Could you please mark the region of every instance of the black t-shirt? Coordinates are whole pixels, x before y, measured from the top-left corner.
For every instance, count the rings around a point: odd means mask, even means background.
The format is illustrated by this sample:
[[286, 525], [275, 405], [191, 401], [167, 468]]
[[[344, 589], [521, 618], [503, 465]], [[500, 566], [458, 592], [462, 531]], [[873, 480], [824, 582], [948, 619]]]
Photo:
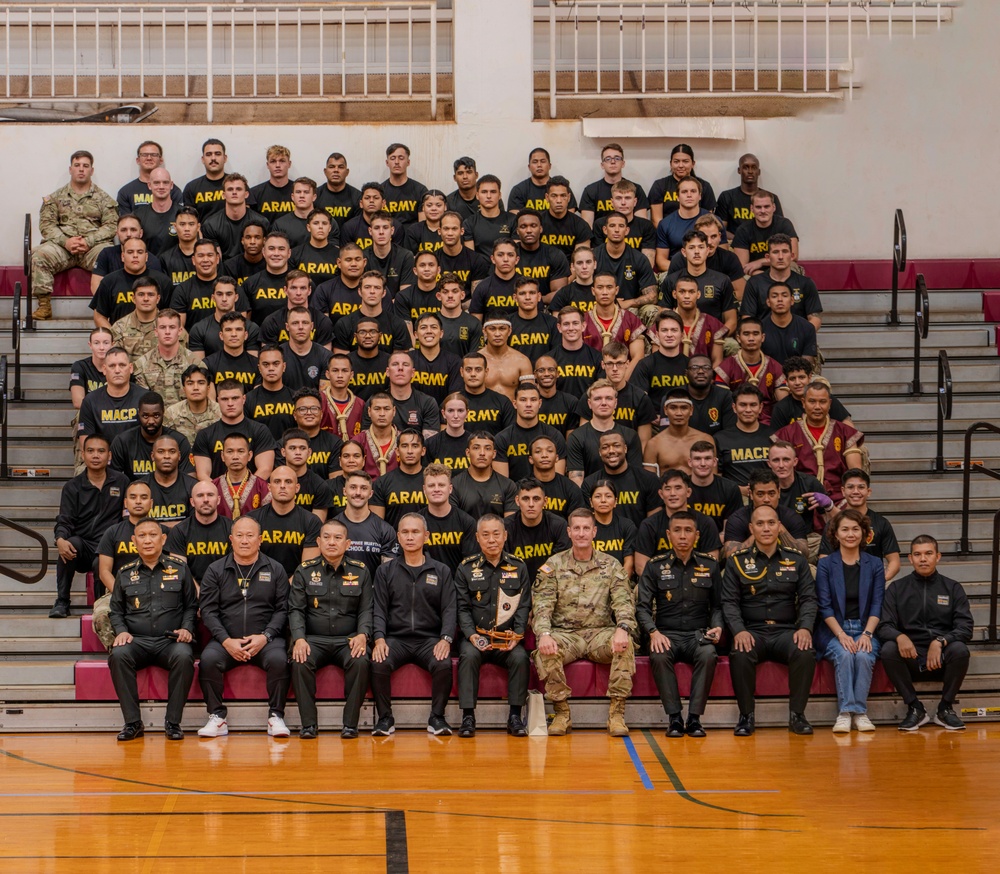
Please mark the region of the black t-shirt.
[[460, 191], [456, 189], [447, 196], [446, 201], [448, 210], [456, 212], [460, 215], [462, 221], [466, 220], [480, 211], [480, 205], [477, 197], [474, 196], [471, 200], [465, 200], [462, 196]]
[[581, 489], [570, 478], [556, 472], [554, 477], [551, 481], [545, 482], [539, 480], [545, 493], [545, 510], [566, 519], [574, 509], [587, 508]]
[[[752, 196], [742, 191], [741, 186], [720, 192], [714, 213], [724, 222], [729, 233], [734, 233], [745, 222], [752, 222], [754, 218], [751, 206]], [[775, 216], [783, 216], [779, 199], [775, 195]]]
[[[198, 323], [214, 317], [216, 308], [212, 296], [216, 279], [204, 280], [195, 275], [174, 287], [170, 300], [170, 306], [178, 312], [185, 315], [185, 327], [189, 334]], [[234, 309], [239, 312], [247, 312], [250, 308], [250, 302], [242, 286], [238, 291]], [[248, 323], [248, 333], [251, 326]]]
[[398, 557], [399, 549], [396, 533], [383, 519], [370, 512], [363, 522], [357, 523], [350, 521], [343, 512], [335, 517], [347, 527], [349, 540], [351, 544], [347, 551], [347, 557], [363, 562], [372, 577], [385, 559]]
[[[656, 227], [650, 220], [635, 216], [628, 223], [629, 230], [624, 242], [635, 250], [656, 249]], [[608, 216], [595, 221], [592, 237], [592, 245], [596, 247], [606, 244], [606, 236], [605, 229]]]
[[413, 384], [430, 397], [440, 406], [448, 394], [460, 390], [463, 385], [460, 374], [461, 360], [456, 356], [441, 350], [433, 361], [428, 360], [419, 349], [409, 352], [414, 366]]
[[131, 519], [126, 518], [106, 529], [98, 544], [97, 555], [113, 558], [112, 572], [115, 577], [122, 566], [138, 557], [138, 551], [131, 539], [134, 533], [134, 525]]
[[[663, 205], [663, 218], [679, 208], [677, 193], [679, 182], [672, 173], [654, 181], [649, 192], [649, 199], [651, 204], [658, 203]], [[686, 178], [696, 178], [702, 185], [701, 196], [699, 206], [708, 211], [713, 211], [716, 206], [716, 200], [712, 186], [705, 180], [700, 177], [695, 176]]]
[[203, 362], [212, 383], [217, 384], [226, 379], [236, 379], [248, 389], [258, 383], [260, 379], [257, 357], [252, 356], [245, 348], [239, 356], [233, 356], [224, 350], [208, 355]]
[[636, 432], [616, 422], [608, 431], [598, 432], [589, 421], [574, 430], [567, 441], [567, 473], [582, 471], [585, 477], [597, 472], [603, 472], [604, 467], [599, 455], [599, 438], [606, 433], [620, 434], [625, 440], [627, 448], [627, 461], [630, 469], [641, 469], [643, 464], [641, 443]]
[[316, 434], [309, 437], [310, 449], [310, 454], [307, 460], [307, 467], [321, 478], [325, 480], [329, 479], [331, 474], [340, 468], [340, 455], [343, 445], [343, 440], [339, 437], [326, 430], [321, 430]]
[[[514, 185], [511, 189], [508, 200], [509, 209], [519, 211], [526, 209], [530, 209], [545, 213], [549, 210], [550, 206], [547, 196], [547, 185], [537, 185], [531, 176]], [[578, 210], [578, 206], [575, 196], [571, 190], [568, 209], [570, 214]]]
[[358, 322], [363, 318], [373, 318], [378, 322], [380, 333], [379, 348], [387, 352], [408, 350], [411, 346], [410, 336], [407, 324], [393, 312], [387, 300], [383, 300], [381, 312], [375, 316], [365, 316], [359, 308], [348, 315], [338, 318], [334, 324], [333, 333], [334, 348], [352, 351], [357, 347], [356, 329]]
[[518, 310], [514, 294], [517, 273], [506, 281], [493, 272], [485, 279], [479, 283], [472, 295], [468, 312], [473, 315], [479, 315], [486, 321], [495, 317], [507, 317]]
[[330, 503], [330, 510], [328, 514], [328, 518], [332, 518], [344, 511], [347, 505], [347, 501], [345, 491], [345, 478], [343, 474], [340, 474], [331, 479], [327, 480], [328, 496]]
[[161, 523], [180, 521], [188, 518], [193, 512], [190, 506], [190, 494], [197, 481], [193, 477], [180, 473], [176, 477], [173, 483], [168, 486], [164, 486], [157, 482], [154, 475], [143, 477], [141, 481], [145, 482], [149, 485], [152, 496], [152, 505], [148, 515]]
[[723, 476], [741, 486], [748, 486], [749, 474], [756, 469], [767, 469], [767, 460], [773, 429], [761, 424], [755, 432], [745, 432], [737, 428], [720, 431], [714, 435], [719, 454], [720, 470]]
[[[237, 220], [229, 219], [224, 208], [215, 212], [206, 218], [201, 225], [201, 233], [203, 238], [210, 239], [218, 243], [224, 259], [230, 259], [242, 254], [242, 234], [246, 225], [252, 223], [262, 225], [266, 233], [270, 228], [270, 222], [268, 218], [252, 209], [247, 208], [243, 217]], [[235, 275], [229, 272], [225, 275]]]
[[[771, 417], [771, 426], [776, 432], [785, 426], [801, 419], [805, 413], [802, 402], [790, 394], [774, 405]], [[831, 400], [830, 418], [841, 422], [850, 417], [850, 411], [834, 396]]]
[[488, 480], [482, 483], [473, 479], [469, 470], [464, 470], [452, 477], [453, 490], [450, 502], [476, 519], [488, 513], [493, 513], [502, 516], [516, 510], [515, 498], [517, 490], [515, 484], [508, 478], [492, 472]]
[[441, 273], [451, 272], [457, 275], [465, 288], [467, 299], [471, 291], [472, 284], [486, 279], [493, 271], [491, 262], [488, 258], [462, 245], [457, 255], [450, 255], [442, 248], [436, 252]]
[[[737, 255], [730, 250], [719, 247], [716, 252], [707, 258], [705, 264], [706, 268], [726, 275], [732, 283], [741, 280], [744, 275], [743, 267]], [[677, 252], [671, 259], [668, 269], [668, 273], [674, 273], [686, 269], [686, 260], [682, 252]]]
[[170, 302], [173, 286], [168, 275], [155, 271], [147, 270], [140, 274], [130, 274], [123, 269], [109, 274], [102, 279], [89, 304], [89, 308], [103, 316], [112, 324], [134, 311], [133, 285], [140, 278], [152, 280], [157, 286], [160, 293], [158, 307], [163, 308]]
[[775, 215], [770, 225], [766, 228], [760, 228], [755, 221], [749, 221], [742, 224], [734, 235], [732, 246], [734, 250], [739, 249], [748, 250], [750, 260], [757, 260], [769, 252], [768, 240], [775, 234], [785, 234], [792, 238], [798, 238], [797, 232], [789, 219]]
[[662, 505], [662, 501], [658, 493], [659, 481], [655, 475], [640, 466], [633, 466], [629, 464], [623, 472], [610, 475], [603, 467], [585, 478], [582, 488], [584, 499], [589, 503], [591, 495], [597, 481], [607, 479], [613, 484], [616, 495], [616, 505], [614, 513], [632, 521], [639, 528], [649, 513]]
[[259, 327], [268, 316], [275, 312], [281, 312], [287, 309], [287, 298], [285, 287], [288, 269], [279, 274], [275, 274], [266, 269], [247, 278], [241, 286], [241, 290], [249, 301], [251, 313], [251, 318]]
[[476, 538], [476, 521], [458, 507], [451, 505], [447, 516], [439, 517], [431, 513], [428, 507], [423, 507], [419, 511], [426, 521], [428, 532], [428, 540], [424, 548], [427, 555], [453, 569], [459, 565], [463, 559], [476, 553], [478, 549]]
[[508, 341], [508, 345], [525, 355], [534, 364], [539, 357], [548, 353], [554, 343], [558, 342], [559, 337], [556, 319], [545, 312], [539, 312], [533, 319], [525, 319], [516, 312], [509, 317], [512, 327], [512, 331]]
[[317, 189], [317, 197], [314, 208], [325, 210], [333, 221], [334, 225], [342, 233], [345, 222], [354, 217], [359, 210], [361, 191], [346, 183], [340, 192], [333, 192], [326, 183]]
[[575, 412], [579, 398], [557, 389], [552, 397], [541, 397], [541, 403], [539, 411], [539, 420], [544, 423], [554, 428], [565, 437], [580, 424], [580, 416]]
[[397, 245], [391, 245], [389, 251], [384, 258], [376, 255], [373, 247], [366, 250], [366, 270], [378, 270], [386, 279], [387, 296], [382, 305], [389, 306], [390, 302], [399, 292], [401, 288], [412, 285], [416, 280], [413, 273], [414, 255], [407, 249]]
[[385, 209], [398, 221], [405, 225], [417, 222], [419, 212], [424, 195], [428, 190], [426, 186], [409, 177], [401, 186], [395, 186], [389, 179], [382, 183], [385, 196]]
[[[697, 303], [699, 310], [723, 322], [726, 311], [739, 309], [732, 283], [728, 277], [713, 270], [706, 270], [695, 278], [701, 293]], [[667, 275], [660, 287], [659, 296], [660, 304], [666, 308], [677, 308], [673, 288], [682, 271]]]
[[596, 272], [609, 272], [615, 275], [619, 290], [617, 299], [628, 301], [639, 297], [644, 289], [656, 285], [656, 278], [648, 258], [639, 251], [627, 245], [619, 258], [612, 257], [607, 251], [606, 245], [595, 247]]
[[470, 394], [463, 389], [462, 393], [468, 404], [468, 413], [466, 421], [466, 431], [470, 434], [480, 430], [486, 431], [495, 437], [501, 431], [512, 426], [516, 419], [516, 414], [512, 404], [507, 397], [491, 389], [485, 388], [480, 394]]
[[229, 276], [237, 280], [237, 284], [241, 286], [245, 280], [251, 276], [255, 275], [266, 267], [266, 263], [262, 257], [254, 262], [248, 261], [242, 252], [225, 261], [219, 270], [219, 274]]
[[79, 386], [84, 388], [85, 394], [92, 392], [106, 385], [106, 379], [93, 362], [92, 358], [88, 356], [73, 363], [70, 374], [69, 387]]
[[176, 244], [176, 231], [174, 227], [174, 219], [182, 203], [178, 200], [173, 202], [170, 208], [165, 212], [161, 213], [154, 210], [151, 204], [138, 204], [134, 211], [134, 216], [138, 219], [143, 230], [143, 239], [147, 246], [147, 250], [155, 255]]
[[377, 356], [370, 358], [361, 358], [356, 349], [350, 353], [349, 357], [353, 373], [349, 387], [358, 396], [367, 402], [376, 392], [387, 391], [387, 378], [386, 373], [388, 365], [389, 353], [379, 350]]
[[637, 528], [629, 519], [616, 513], [612, 513], [611, 521], [606, 525], [597, 521], [597, 534], [594, 540], [594, 549], [612, 556], [623, 565], [625, 558], [634, 554]]
[[572, 306], [583, 313], [589, 312], [596, 304], [593, 294], [593, 285], [582, 285], [574, 281], [567, 284], [554, 295], [548, 309], [553, 313], [557, 313], [566, 306]]
[[[261, 342], [272, 344], [283, 344], [289, 340], [286, 325], [288, 310], [279, 310], [270, 314], [264, 321], [260, 328], [259, 335]], [[324, 346], [332, 344], [333, 336], [333, 329], [330, 319], [322, 312], [315, 310], [311, 310], [314, 326], [310, 334], [310, 338], [314, 343]], [[251, 326], [256, 327], [252, 322]]]
[[297, 217], [293, 212], [287, 212], [276, 219], [272, 224], [272, 230], [284, 233], [288, 236], [290, 248], [294, 250], [308, 241], [310, 236], [306, 219]]
[[425, 313], [440, 313], [441, 305], [436, 295], [436, 288], [426, 291], [422, 290], [415, 283], [407, 288], [401, 289], [394, 297], [392, 307], [394, 313], [403, 321], [410, 321], [415, 327], [418, 319]]
[[441, 348], [461, 358], [465, 355], [480, 348], [482, 339], [482, 322], [464, 311], [460, 316], [453, 318], [442, 317], [444, 333], [441, 342]]
[[542, 231], [540, 243], [556, 248], [569, 258], [576, 246], [590, 241], [592, 234], [591, 228], [580, 216], [573, 212], [568, 212], [561, 218], [556, 218], [547, 209], [541, 213]]
[[368, 506], [383, 508], [385, 521], [395, 529], [403, 515], [409, 512], [419, 512], [426, 504], [426, 497], [423, 491], [423, 471], [421, 470], [414, 474], [408, 474], [397, 468], [377, 478], [374, 483], [372, 496]]
[[[224, 347], [221, 337], [221, 326], [213, 316], [201, 319], [193, 327], [189, 327], [189, 336], [188, 349], [193, 352], [202, 351], [207, 356], [223, 351]], [[244, 345], [247, 350], [258, 350], [261, 344], [260, 329], [252, 322], [247, 321], [246, 325], [247, 331], [247, 338]]]
[[194, 579], [200, 582], [209, 566], [229, 553], [231, 546], [230, 537], [233, 523], [231, 519], [218, 515], [212, 523], [202, 524], [193, 514], [170, 530], [164, 549], [169, 553], [186, 557], [189, 569]]
[[720, 476], [714, 476], [712, 482], [706, 486], [692, 484], [692, 492], [689, 502], [689, 506], [713, 520], [720, 531], [722, 531], [726, 521], [731, 515], [744, 506], [741, 492], [736, 484]]
[[822, 313], [823, 309], [818, 290], [813, 280], [808, 277], [793, 271], [786, 280], [776, 280], [772, 278], [769, 270], [755, 274], [747, 281], [740, 307], [741, 315], [745, 317], [763, 318], [770, 313], [767, 303], [767, 295], [772, 286], [780, 283], [788, 286], [792, 293], [792, 314], [805, 318], [810, 315]]
[[[604, 177], [586, 186], [580, 200], [580, 211], [594, 211], [595, 220], [615, 211], [612, 199], [612, 183], [607, 182]], [[651, 205], [643, 187], [634, 182], [636, 186], [637, 210], [648, 210]]]
[[[863, 551], [876, 557], [882, 559], [891, 554], [900, 552], [900, 548], [892, 526], [884, 516], [869, 507], [866, 514], [868, 518], [872, 529], [868, 539], [862, 546]], [[825, 535], [820, 544], [819, 555], [829, 555], [834, 551], [832, 545]]]
[[274, 392], [265, 389], [263, 385], [258, 384], [247, 393], [244, 406], [245, 416], [267, 427], [276, 441], [280, 440], [285, 430], [296, 427], [293, 415], [294, 407], [292, 390], [286, 385]]
[[[667, 529], [669, 519], [664, 508], [642, 522], [638, 527], [635, 543], [635, 552], [648, 557], [664, 552], [672, 547]], [[692, 511], [695, 516], [698, 533], [694, 548], [700, 552], [709, 552], [720, 549], [722, 544], [716, 524], [708, 517], [696, 511]]]
[[198, 212], [200, 221], [204, 221], [207, 216], [224, 208], [224, 195], [223, 186], [225, 174], [216, 180], [212, 180], [204, 175], [190, 181], [184, 188], [182, 198], [185, 205], [194, 207]]
[[111, 442], [119, 434], [137, 425], [138, 401], [148, 390], [135, 383], [130, 383], [126, 394], [119, 398], [112, 398], [108, 393], [107, 385], [89, 393], [85, 396], [80, 409], [77, 430], [77, 436], [101, 433]]
[[429, 228], [426, 221], [423, 221], [408, 225], [403, 246], [415, 256], [422, 251], [437, 252], [443, 245], [439, 231]]
[[359, 291], [360, 283], [354, 287], [348, 286], [339, 274], [330, 279], [325, 281], [315, 288], [311, 300], [311, 305], [317, 310], [329, 316], [333, 325], [336, 326], [337, 321], [344, 317], [349, 316], [360, 308], [361, 302]]
[[562, 435], [554, 428], [539, 422], [531, 428], [524, 428], [515, 422], [513, 425], [499, 432], [495, 438], [496, 455], [497, 461], [505, 461], [508, 465], [508, 477], [515, 482], [531, 475], [531, 467], [528, 456], [531, 441], [540, 436], [549, 437], [555, 445], [558, 459], [566, 459], [566, 444]]
[[503, 520], [507, 535], [507, 541], [504, 549], [526, 563], [532, 584], [540, 567], [555, 554], [571, 548], [566, 521], [554, 513], [543, 511], [542, 517], [537, 525], [528, 527], [523, 521], [519, 511]]
[[491, 259], [494, 242], [501, 237], [513, 237], [516, 224], [516, 218], [515, 214], [502, 210], [494, 217], [487, 217], [478, 211], [463, 222], [463, 236], [464, 240], [473, 242], [474, 250], [483, 257]]
[[550, 292], [551, 283], [556, 280], [568, 278], [570, 274], [569, 263], [564, 253], [554, 246], [540, 245], [534, 250], [528, 250], [519, 246], [519, 261], [515, 271], [518, 276], [533, 278], [538, 282], [540, 291], [543, 297], [547, 296]]
[[663, 411], [663, 400], [669, 391], [675, 388], [686, 388], [688, 383], [686, 371], [688, 362], [688, 358], [682, 354], [672, 357], [666, 356], [655, 350], [637, 363], [630, 378], [629, 382], [638, 389], [647, 393], [655, 411]]
[[[124, 269], [121, 244], [106, 246], [99, 254], [92, 274], [102, 277], [115, 271]], [[147, 268], [151, 270], [169, 273], [162, 265], [160, 259], [157, 255], [150, 253], [147, 256]]]
[[[344, 223], [341, 228], [341, 243], [354, 242], [365, 251], [374, 244], [370, 236], [369, 219], [360, 212]], [[393, 232], [392, 243], [396, 246], [403, 246], [405, 239], [405, 226], [393, 218]]]
[[337, 261], [340, 250], [339, 245], [335, 242], [328, 242], [324, 248], [320, 249], [313, 247], [308, 239], [293, 250], [290, 264], [297, 269], [306, 273], [314, 283], [314, 287], [337, 273], [338, 269]]
[[810, 492], [818, 492], [825, 495], [827, 491], [821, 482], [813, 476], [796, 471], [793, 475], [793, 480], [790, 487], [780, 489], [779, 504], [790, 509], [802, 518], [803, 522], [811, 532], [823, 533], [824, 528], [824, 521], [821, 513], [808, 508], [807, 502], [802, 496]]
[[793, 315], [790, 323], [783, 328], [774, 324], [769, 314], [761, 319], [764, 338], [761, 349], [764, 353], [782, 365], [788, 357], [797, 356], [815, 357], [818, 353], [815, 327], [805, 318]]
[[272, 222], [285, 213], [292, 212], [293, 208], [291, 197], [294, 183], [290, 180], [280, 187], [273, 185], [269, 180], [250, 188], [250, 196], [247, 203], [258, 211]]
[[466, 430], [461, 437], [453, 437], [445, 431], [440, 431], [426, 441], [425, 459], [428, 464], [433, 463], [443, 464], [451, 470], [461, 470], [468, 469], [469, 463], [466, 453], [470, 432]]
[[304, 474], [298, 476], [299, 491], [296, 497], [296, 504], [308, 511], [329, 509], [332, 503], [330, 483], [333, 481], [322, 478], [307, 467]]
[[[119, 216], [133, 213], [138, 205], [152, 203], [152, 193], [148, 183], [137, 178], [127, 183], [118, 190], [117, 197]], [[179, 204], [183, 202], [183, 194], [177, 186], [173, 184], [170, 196], [172, 201]]]
[[321, 524], [316, 516], [302, 507], [295, 505], [289, 513], [279, 514], [271, 502], [255, 510], [251, 511], [248, 515], [257, 520], [261, 527], [261, 552], [279, 562], [290, 577], [302, 560], [302, 554], [304, 549], [317, 547]]
[[[749, 526], [752, 509], [749, 505], [741, 508], [732, 514], [727, 521], [725, 533], [726, 542], [744, 543], [750, 536]], [[805, 539], [811, 531], [798, 514], [791, 509], [779, 504], [777, 511], [780, 523], [785, 527], [791, 537], [798, 539]]]
[[[255, 455], [278, 448], [270, 432], [264, 425], [245, 417], [236, 424], [228, 424], [221, 420], [211, 424], [198, 432], [192, 450], [192, 456], [212, 459], [211, 477], [215, 478], [225, 473], [226, 469], [222, 461], [223, 440], [231, 434], [241, 434], [249, 439], [251, 448]], [[254, 467], [254, 460], [251, 459], [250, 466]]]
[[[153, 443], [145, 439], [139, 426], [133, 426], [119, 433], [114, 439], [111, 445], [111, 454], [110, 467], [123, 473], [132, 481], [142, 478], [152, 473], [154, 469], [152, 457]], [[189, 460], [190, 444], [186, 437], [178, 431], [168, 428], [162, 428], [161, 436], [172, 437], [177, 441], [180, 455], [180, 473], [184, 474], [192, 469]]]
[[[648, 395], [630, 383], [626, 383], [618, 392], [615, 420], [633, 430], [637, 430], [639, 426], [651, 424], [658, 419]], [[592, 414], [587, 398], [583, 395], [577, 404], [576, 411], [581, 420], [589, 420]]]
[[[393, 399], [395, 410], [393, 425], [398, 429], [415, 428], [422, 431], [427, 430], [436, 431], [440, 430], [440, 411], [438, 406], [429, 396], [418, 390], [412, 389], [410, 397], [405, 400]], [[371, 426], [367, 406], [362, 416], [362, 429], [366, 430]]]
[[558, 367], [557, 389], [578, 398], [584, 396], [589, 386], [597, 379], [603, 377], [603, 365], [602, 354], [585, 342], [578, 350], [566, 350], [560, 342], [551, 349], [549, 353], [556, 362]]
[[293, 392], [303, 387], [318, 388], [320, 380], [325, 376], [332, 353], [316, 342], [312, 342], [309, 350], [301, 356], [293, 351], [288, 343], [281, 344], [280, 348], [284, 355], [286, 366], [283, 381]]
[[688, 424], [691, 428], [713, 436], [723, 429], [735, 429], [737, 425], [737, 418], [733, 408], [733, 400], [731, 391], [724, 386], [713, 384], [709, 389], [708, 395], [702, 399], [691, 398], [695, 409]]

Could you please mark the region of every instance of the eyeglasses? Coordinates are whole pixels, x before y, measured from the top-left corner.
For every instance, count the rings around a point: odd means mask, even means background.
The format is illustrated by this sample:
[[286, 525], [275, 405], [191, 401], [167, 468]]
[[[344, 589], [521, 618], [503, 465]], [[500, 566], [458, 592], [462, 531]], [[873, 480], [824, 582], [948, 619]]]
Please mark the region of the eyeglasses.
[[308, 413], [315, 414], [321, 411], [321, 406], [300, 406], [295, 408], [297, 412]]
[[141, 158], [148, 158], [146, 159], [153, 158], [158, 159], [162, 157], [160, 153], [154, 153], [150, 152], [142, 153], [140, 151], [139, 156]]
[[602, 163], [610, 163], [608, 164], [623, 163], [625, 158], [619, 156], [607, 156], [602, 159]]
[[694, 371], [709, 371], [713, 370], [712, 365], [701, 365], [689, 364], [687, 369]]
[[380, 333], [378, 329], [357, 329], [356, 332], [357, 335], [375, 335]]

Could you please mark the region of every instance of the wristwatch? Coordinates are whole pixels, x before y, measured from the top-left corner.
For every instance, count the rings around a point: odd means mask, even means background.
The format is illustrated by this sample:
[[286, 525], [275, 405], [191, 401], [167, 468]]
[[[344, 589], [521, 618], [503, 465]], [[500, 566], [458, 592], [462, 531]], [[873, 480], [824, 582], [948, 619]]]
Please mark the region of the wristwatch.
[[870, 637], [868, 638], [873, 638], [873, 634], [871, 631], [865, 630], [863, 633], [864, 635]]
[[269, 643], [273, 641], [273, 633], [268, 630], [264, 630], [263, 634]]
[[447, 635], [441, 635], [441, 640], [447, 642], [450, 646], [453, 642], [453, 638], [451, 636]]
[[624, 623], [618, 623], [617, 628], [624, 630], [627, 632], [630, 632], [630, 629], [628, 625]]
[[947, 646], [947, 639], [943, 636], [938, 636], [934, 639], [940, 643], [941, 643], [942, 647], [943, 648]]

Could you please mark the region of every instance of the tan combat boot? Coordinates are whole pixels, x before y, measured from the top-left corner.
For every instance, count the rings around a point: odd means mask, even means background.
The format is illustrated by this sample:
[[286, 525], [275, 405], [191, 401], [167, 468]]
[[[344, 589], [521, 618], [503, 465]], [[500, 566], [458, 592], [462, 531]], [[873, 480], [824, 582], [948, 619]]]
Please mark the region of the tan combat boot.
[[608, 733], [613, 737], [624, 737], [629, 735], [629, 729], [625, 721], [625, 709], [626, 699], [622, 697], [616, 697], [611, 699], [607, 724]]
[[572, 725], [569, 702], [567, 701], [553, 702], [554, 712], [554, 717], [548, 728], [548, 735], [561, 736], [565, 735], [571, 731]]
[[37, 321], [48, 320], [52, 319], [51, 298], [50, 294], [37, 294], [38, 307], [32, 314], [32, 318]]

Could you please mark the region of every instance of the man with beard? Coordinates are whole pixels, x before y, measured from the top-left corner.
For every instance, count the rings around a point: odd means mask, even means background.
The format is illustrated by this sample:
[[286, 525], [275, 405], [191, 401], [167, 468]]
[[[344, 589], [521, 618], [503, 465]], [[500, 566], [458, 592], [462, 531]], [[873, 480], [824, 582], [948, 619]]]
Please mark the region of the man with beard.
[[600, 435], [599, 450], [602, 468], [589, 475], [582, 484], [583, 497], [589, 502], [591, 494], [598, 480], [608, 480], [613, 484], [616, 494], [616, 514], [628, 519], [638, 528], [646, 517], [659, 510], [660, 501], [657, 492], [657, 477], [640, 466], [634, 467], [629, 462], [625, 440], [621, 434], [612, 432]]
[[131, 481], [152, 473], [154, 469], [153, 460], [153, 451], [156, 441], [163, 436], [173, 437], [179, 446], [185, 473], [192, 469], [187, 459], [191, 448], [186, 438], [179, 431], [163, 427], [164, 407], [162, 396], [150, 390], [139, 399], [137, 416], [139, 424], [120, 433], [111, 443], [111, 467], [125, 474]]

